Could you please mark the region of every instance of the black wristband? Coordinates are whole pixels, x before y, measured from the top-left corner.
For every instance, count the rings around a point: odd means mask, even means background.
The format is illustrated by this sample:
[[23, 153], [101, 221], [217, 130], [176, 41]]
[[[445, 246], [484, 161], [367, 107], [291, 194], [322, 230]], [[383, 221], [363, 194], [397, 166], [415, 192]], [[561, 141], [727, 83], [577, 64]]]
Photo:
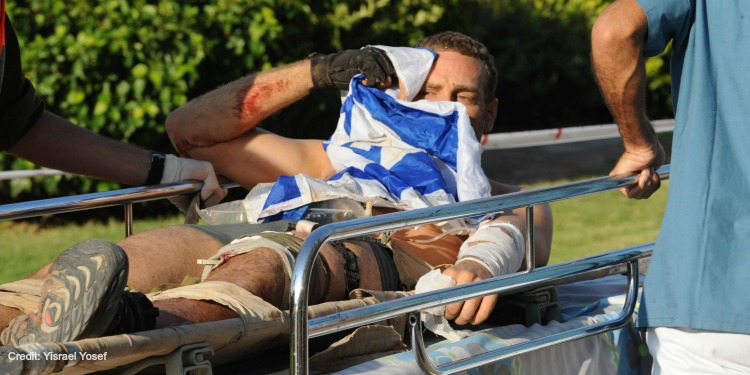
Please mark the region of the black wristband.
[[162, 179], [165, 165], [166, 155], [160, 152], [152, 151], [152, 156], [151, 163], [147, 178], [144, 183], [144, 186], [155, 185], [160, 184]]

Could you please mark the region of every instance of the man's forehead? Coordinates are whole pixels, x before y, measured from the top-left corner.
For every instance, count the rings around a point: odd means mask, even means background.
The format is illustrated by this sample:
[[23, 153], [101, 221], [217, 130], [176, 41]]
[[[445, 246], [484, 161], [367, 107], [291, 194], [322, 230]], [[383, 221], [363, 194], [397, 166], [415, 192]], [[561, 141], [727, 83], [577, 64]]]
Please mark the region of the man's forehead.
[[469, 86], [477, 86], [483, 79], [483, 72], [481, 61], [476, 58], [464, 55], [455, 51], [443, 51], [438, 53], [438, 56], [435, 61], [426, 82], [426, 86], [438, 85], [442, 85], [441, 81], [448, 79], [455, 82], [459, 82], [464, 85]]

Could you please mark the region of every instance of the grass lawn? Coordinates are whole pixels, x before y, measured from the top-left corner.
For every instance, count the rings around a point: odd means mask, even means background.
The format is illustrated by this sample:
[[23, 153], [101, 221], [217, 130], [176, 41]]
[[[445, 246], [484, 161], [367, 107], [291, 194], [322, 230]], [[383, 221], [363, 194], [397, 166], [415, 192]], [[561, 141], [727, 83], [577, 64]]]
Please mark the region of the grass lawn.
[[[606, 192], [569, 200], [552, 203], [554, 229], [551, 264], [653, 241], [656, 239], [666, 204], [668, 181], [665, 181], [659, 191], [651, 199], [638, 201], [625, 199], [618, 191]], [[115, 242], [124, 238], [124, 226], [121, 221], [112, 220], [107, 223], [87, 223], [83, 225], [69, 225], [41, 228], [36, 224], [5, 222], [0, 222], [0, 283], [11, 281], [28, 275], [51, 261], [63, 250], [82, 240], [96, 238]], [[165, 219], [147, 220], [135, 220], [134, 234], [153, 228], [181, 223], [183, 217], [176, 216]], [[569, 182], [563, 180], [527, 186], [533, 188]]]
[[[37, 224], [6, 222], [0, 222], [0, 268], [0, 283], [16, 280], [34, 272], [42, 266], [52, 261], [63, 250], [81, 241], [88, 239], [101, 239], [116, 242], [124, 238], [125, 228], [122, 221], [112, 219], [107, 224], [90, 222], [82, 225], [46, 226], [42, 228]], [[184, 218], [177, 216], [165, 219], [145, 220], [135, 220], [133, 231], [137, 233], [153, 228], [181, 223]]]
[[[550, 263], [556, 263], [655, 241], [657, 237], [666, 206], [668, 181], [663, 181], [662, 186], [653, 196], [646, 200], [637, 200], [627, 199], [618, 191], [612, 191], [551, 203], [553, 214], [553, 239]], [[563, 183], [568, 181], [557, 181], [553, 183]]]

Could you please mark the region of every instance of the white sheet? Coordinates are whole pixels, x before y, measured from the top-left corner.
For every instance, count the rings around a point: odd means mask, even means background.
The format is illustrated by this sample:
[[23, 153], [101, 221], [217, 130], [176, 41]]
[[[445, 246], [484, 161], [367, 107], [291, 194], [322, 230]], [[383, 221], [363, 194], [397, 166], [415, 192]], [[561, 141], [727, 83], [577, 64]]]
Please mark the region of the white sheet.
[[[535, 325], [528, 328], [522, 325], [512, 325], [482, 330], [467, 338], [454, 343], [446, 341], [431, 345], [427, 351], [434, 365], [449, 363], [457, 359], [465, 358], [499, 348], [575, 328], [587, 326], [615, 319], [624, 303], [627, 286], [625, 276], [616, 275], [600, 279], [575, 283], [557, 287], [565, 323], [553, 322], [545, 326]], [[531, 375], [550, 374], [638, 374], [641, 367], [648, 364], [643, 351], [639, 352], [641, 345], [640, 338], [634, 331], [632, 322], [626, 326], [615, 331], [549, 347], [512, 357], [468, 372], [474, 374], [527, 374]], [[386, 374], [390, 375], [413, 374], [422, 374], [410, 351], [370, 361], [336, 373], [340, 375], [349, 374]]]

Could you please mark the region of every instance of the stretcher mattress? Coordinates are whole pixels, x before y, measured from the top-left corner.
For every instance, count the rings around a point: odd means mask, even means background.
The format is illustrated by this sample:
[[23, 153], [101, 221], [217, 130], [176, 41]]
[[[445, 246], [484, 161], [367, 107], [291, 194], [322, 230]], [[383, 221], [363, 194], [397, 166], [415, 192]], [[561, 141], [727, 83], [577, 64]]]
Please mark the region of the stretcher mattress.
[[[619, 275], [557, 286], [561, 307], [561, 312], [564, 323], [554, 322], [544, 326], [536, 324], [528, 328], [519, 324], [482, 329], [470, 336], [457, 342], [442, 341], [428, 346], [427, 351], [432, 363], [436, 366], [533, 339], [576, 328], [613, 320], [617, 317], [623, 306], [627, 287], [627, 277]], [[515, 356], [469, 371], [470, 374], [638, 374], [644, 368], [649, 368], [650, 362], [640, 336], [634, 327], [635, 315], [627, 325], [617, 330], [544, 348]], [[422, 374], [411, 351], [387, 356], [357, 365], [335, 373], [340, 375], [351, 374]]]

